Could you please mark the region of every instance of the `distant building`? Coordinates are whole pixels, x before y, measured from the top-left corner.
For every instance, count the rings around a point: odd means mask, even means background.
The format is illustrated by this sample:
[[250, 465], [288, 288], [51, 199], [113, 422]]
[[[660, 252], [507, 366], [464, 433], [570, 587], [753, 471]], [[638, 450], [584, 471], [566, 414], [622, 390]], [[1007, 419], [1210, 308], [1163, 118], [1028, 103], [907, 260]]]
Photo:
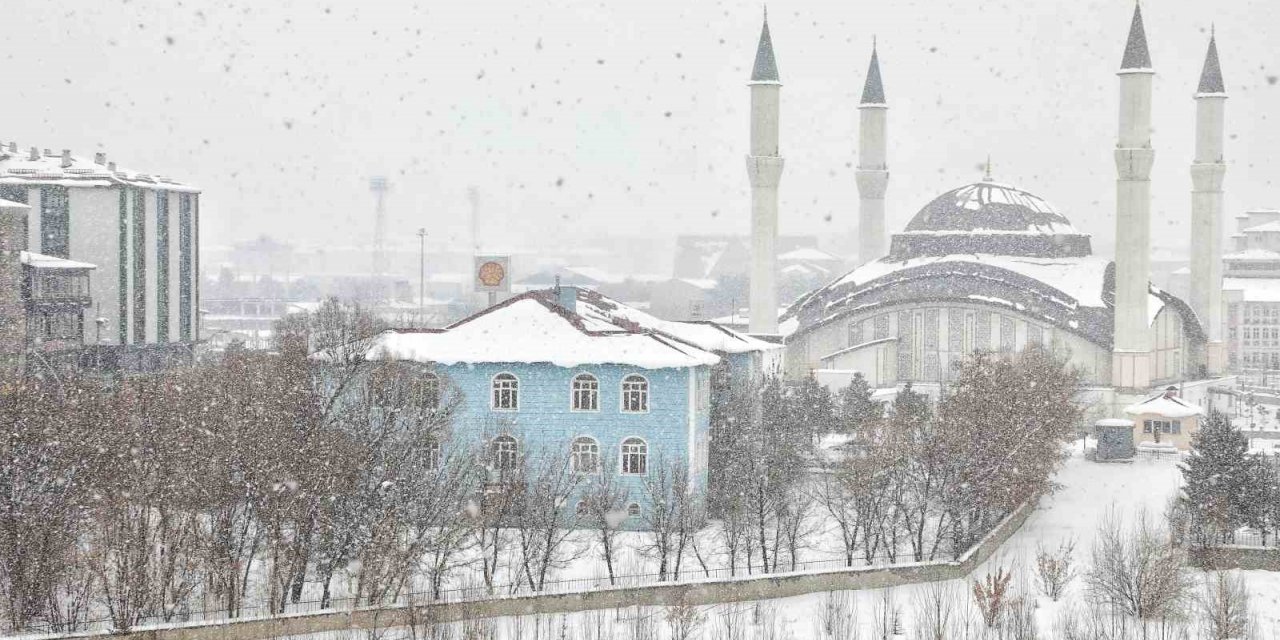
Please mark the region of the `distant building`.
[[567, 287], [521, 294], [441, 330], [387, 331], [373, 340], [365, 355], [370, 359], [415, 362], [427, 367], [421, 373], [439, 388], [454, 388], [462, 395], [462, 405], [454, 423], [454, 442], [461, 446], [482, 445], [496, 473], [526, 453], [563, 452], [582, 473], [598, 473], [607, 468], [624, 477], [630, 487], [633, 517], [646, 508], [641, 481], [659, 461], [686, 463], [697, 486], [706, 487], [712, 367], [727, 366], [731, 375], [756, 375], [776, 350], [773, 346], [709, 323], [666, 322], [589, 290]]
[[199, 189], [166, 177], [118, 168], [99, 152], [92, 160], [33, 148], [21, 152], [14, 142], [0, 148], [0, 198], [30, 206], [26, 232], [30, 249], [46, 256], [95, 264], [99, 270], [88, 286], [93, 305], [80, 311], [80, 338], [98, 347], [99, 365], [109, 369], [144, 370], [158, 368], [171, 359], [189, 360], [199, 335]]
[[90, 273], [96, 266], [27, 251], [27, 219], [29, 206], [0, 199], [0, 369], [17, 370], [39, 367], [59, 367], [77, 364], [82, 354], [86, 333], [85, 310], [91, 307]]
[[1226, 308], [1226, 335], [1228, 362], [1231, 368], [1256, 377], [1268, 371], [1280, 371], [1280, 211], [1261, 209], [1248, 211], [1235, 217], [1238, 232], [1231, 236], [1231, 252], [1224, 256], [1223, 286]]

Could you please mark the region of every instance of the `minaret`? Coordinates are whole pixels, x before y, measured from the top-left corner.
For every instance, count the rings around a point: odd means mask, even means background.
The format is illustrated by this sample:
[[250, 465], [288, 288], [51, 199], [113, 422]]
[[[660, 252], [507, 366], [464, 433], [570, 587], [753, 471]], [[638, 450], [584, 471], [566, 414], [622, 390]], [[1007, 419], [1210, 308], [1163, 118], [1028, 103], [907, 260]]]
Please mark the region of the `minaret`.
[[1151, 145], [1152, 69], [1139, 6], [1136, 5], [1119, 75], [1120, 85], [1119, 133], [1115, 156], [1117, 175], [1114, 323], [1113, 382], [1117, 388], [1145, 392], [1151, 383], [1149, 329], [1147, 314], [1149, 287], [1150, 221], [1150, 174], [1155, 155]]
[[750, 306], [749, 330], [753, 333], [772, 334], [777, 332], [778, 303], [776, 284], [776, 240], [778, 224], [778, 187], [784, 162], [779, 153], [779, 138], [780, 82], [769, 31], [766, 14], [749, 86], [751, 97], [750, 152], [746, 160], [747, 171], [752, 190], [752, 245], [749, 298]]
[[1193, 187], [1192, 198], [1190, 303], [1207, 331], [1205, 362], [1208, 374], [1220, 374], [1226, 369], [1226, 349], [1223, 341], [1222, 294], [1222, 186], [1226, 168], [1224, 161], [1224, 109], [1227, 96], [1221, 74], [1215, 37], [1212, 33], [1196, 95], [1196, 133], [1195, 154], [1191, 169]]
[[859, 107], [860, 117], [859, 163], [856, 173], [856, 181], [859, 193], [859, 243], [858, 264], [866, 263], [884, 256], [887, 252], [885, 229], [885, 208], [884, 199], [889, 175], [887, 169], [887, 106], [882, 83], [876, 47], [873, 42], [873, 50]]

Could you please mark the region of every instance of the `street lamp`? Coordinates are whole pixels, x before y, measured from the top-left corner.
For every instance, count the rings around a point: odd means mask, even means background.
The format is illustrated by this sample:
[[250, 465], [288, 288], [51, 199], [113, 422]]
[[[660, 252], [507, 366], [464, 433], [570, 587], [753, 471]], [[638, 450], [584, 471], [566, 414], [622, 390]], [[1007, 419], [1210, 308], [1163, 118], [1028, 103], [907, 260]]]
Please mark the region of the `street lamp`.
[[420, 285], [419, 308], [419, 322], [423, 323], [422, 327], [425, 327], [425, 240], [427, 233], [425, 228], [420, 228], [417, 233], [420, 240]]

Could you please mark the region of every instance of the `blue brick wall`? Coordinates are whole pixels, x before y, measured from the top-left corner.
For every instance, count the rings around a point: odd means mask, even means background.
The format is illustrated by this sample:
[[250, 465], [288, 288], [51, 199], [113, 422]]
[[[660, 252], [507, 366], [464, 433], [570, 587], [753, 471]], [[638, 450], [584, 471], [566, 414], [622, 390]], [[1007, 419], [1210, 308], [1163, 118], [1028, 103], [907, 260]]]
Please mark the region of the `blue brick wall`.
[[[690, 375], [694, 381], [694, 444], [697, 455], [693, 466], [695, 482], [700, 489], [706, 485], [705, 455], [709, 433], [709, 367], [650, 369], [617, 365], [594, 365], [566, 368], [544, 363], [514, 363], [506, 364], [460, 364], [435, 368], [463, 395], [453, 434], [456, 443], [482, 443], [504, 432], [517, 438], [524, 453], [554, 450], [568, 456], [571, 441], [578, 436], [591, 436], [599, 442], [601, 455], [618, 468], [622, 440], [637, 436], [648, 442], [649, 468], [654, 468], [661, 461], [689, 461]], [[640, 413], [621, 412], [621, 384], [624, 377], [634, 374], [642, 375], [649, 380], [648, 412]], [[599, 382], [599, 411], [576, 411], [571, 408], [571, 381], [580, 373], [592, 373]], [[519, 381], [519, 410], [501, 411], [491, 409], [492, 377], [504, 372], [514, 374]], [[645, 508], [641, 477], [627, 476], [624, 481], [630, 486], [632, 500]], [[627, 526], [637, 526], [633, 519]]]

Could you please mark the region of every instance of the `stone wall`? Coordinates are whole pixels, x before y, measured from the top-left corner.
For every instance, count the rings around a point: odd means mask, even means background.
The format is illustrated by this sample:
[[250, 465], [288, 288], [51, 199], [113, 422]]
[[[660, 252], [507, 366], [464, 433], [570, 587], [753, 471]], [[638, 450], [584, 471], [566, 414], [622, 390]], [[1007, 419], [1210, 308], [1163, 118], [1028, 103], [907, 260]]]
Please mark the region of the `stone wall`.
[[[556, 613], [566, 613], [634, 606], [704, 605], [778, 598], [831, 591], [873, 589], [965, 578], [992, 555], [1016, 531], [1037, 507], [1034, 501], [1023, 505], [956, 561], [912, 563], [883, 567], [857, 568], [819, 572], [740, 577], [731, 579], [601, 589], [578, 593], [527, 595], [468, 602], [388, 607], [287, 615], [272, 618], [195, 623], [165, 628], [144, 629], [112, 636], [115, 640], [260, 640], [313, 633], [358, 629], [380, 629], [430, 622], [450, 622], [469, 619]], [[109, 635], [103, 632], [59, 636], [65, 640], [85, 639]]]

